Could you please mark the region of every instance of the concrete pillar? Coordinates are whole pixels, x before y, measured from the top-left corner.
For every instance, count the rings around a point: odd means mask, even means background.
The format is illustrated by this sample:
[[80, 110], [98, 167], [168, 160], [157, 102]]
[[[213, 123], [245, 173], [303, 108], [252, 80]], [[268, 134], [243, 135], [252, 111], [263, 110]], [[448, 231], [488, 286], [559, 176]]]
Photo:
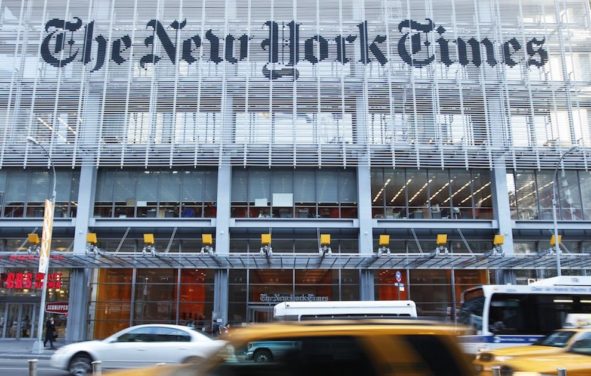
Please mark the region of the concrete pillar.
[[367, 165], [357, 167], [357, 179], [358, 201], [359, 234], [359, 254], [371, 255], [373, 252], [373, 233], [371, 207], [371, 168]]
[[[505, 236], [503, 250], [506, 256], [512, 256], [514, 253], [513, 238], [512, 234], [513, 224], [511, 217], [511, 211], [509, 199], [506, 166], [503, 156], [495, 161], [494, 168], [492, 172], [492, 194], [494, 215], [498, 225], [498, 233]], [[508, 270], [497, 271], [497, 280], [501, 283], [515, 283], [515, 275], [514, 271]]]
[[371, 301], [375, 300], [375, 293], [374, 270], [360, 270], [360, 300], [365, 301]]
[[215, 271], [214, 280], [214, 302], [213, 307], [212, 318], [214, 321], [219, 318], [221, 318], [223, 324], [227, 324], [228, 318], [228, 299], [229, 277], [229, 273], [227, 269], [221, 269]]
[[[69, 303], [69, 309], [67, 321], [66, 338], [66, 343], [80, 341], [87, 339], [86, 331], [87, 325], [87, 316], [89, 293], [89, 283], [91, 270], [78, 268], [70, 270]], [[78, 198], [78, 207], [76, 220], [73, 252], [76, 254], [85, 254], [86, 250], [86, 237], [89, 227], [89, 222], [93, 214], [94, 195], [96, 184], [96, 170], [94, 166], [85, 166], [81, 168]]]
[[232, 178], [232, 168], [228, 165], [223, 165], [218, 168], [217, 206], [216, 219], [216, 233], [215, 244], [216, 254], [224, 255], [229, 253], [230, 237], [229, 231], [230, 217], [231, 190]]

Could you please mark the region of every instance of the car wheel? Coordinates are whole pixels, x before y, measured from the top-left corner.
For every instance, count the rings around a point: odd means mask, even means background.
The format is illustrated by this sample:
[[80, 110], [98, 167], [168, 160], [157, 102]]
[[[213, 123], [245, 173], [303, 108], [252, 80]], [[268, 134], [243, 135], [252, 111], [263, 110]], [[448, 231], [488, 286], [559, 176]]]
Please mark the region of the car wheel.
[[268, 350], [264, 349], [260, 350], [258, 350], [254, 353], [253, 357], [255, 362], [265, 362], [272, 361], [273, 359], [272, 353]]
[[69, 364], [68, 370], [71, 375], [78, 376], [84, 376], [92, 374], [92, 360], [89, 355], [83, 354], [76, 354], [71, 360]]

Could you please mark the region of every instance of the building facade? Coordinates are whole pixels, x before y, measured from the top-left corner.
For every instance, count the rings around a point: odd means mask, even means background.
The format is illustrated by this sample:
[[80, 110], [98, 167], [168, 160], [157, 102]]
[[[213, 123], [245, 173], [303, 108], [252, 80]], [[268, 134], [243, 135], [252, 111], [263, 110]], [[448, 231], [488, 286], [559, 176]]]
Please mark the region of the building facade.
[[[422, 315], [453, 320], [464, 289], [483, 283], [521, 283], [558, 274], [585, 274], [591, 267], [591, 177], [587, 160], [591, 157], [591, 13], [587, 0], [453, 0], [414, 2], [403, 0], [276, 0], [238, 1], [130, 0], [94, 1], [4, 0], [0, 2], [0, 242], [0, 337], [31, 337], [35, 334], [40, 295], [36, 248], [27, 239], [28, 233], [42, 233], [44, 200], [51, 196], [53, 178], [57, 185], [47, 311], [54, 313], [68, 341], [105, 337], [118, 329], [145, 322], [181, 323], [208, 329], [216, 319], [229, 324], [270, 320], [273, 305], [284, 300], [342, 300], [413, 299]], [[554, 208], [562, 240], [560, 257], [551, 254]], [[203, 244], [203, 234], [212, 234], [213, 245]], [[260, 244], [262, 234], [270, 234], [270, 244]], [[88, 243], [87, 233], [96, 234], [98, 243]], [[389, 235], [389, 241], [379, 244], [380, 235]], [[264, 245], [272, 247], [272, 254], [260, 251]]]

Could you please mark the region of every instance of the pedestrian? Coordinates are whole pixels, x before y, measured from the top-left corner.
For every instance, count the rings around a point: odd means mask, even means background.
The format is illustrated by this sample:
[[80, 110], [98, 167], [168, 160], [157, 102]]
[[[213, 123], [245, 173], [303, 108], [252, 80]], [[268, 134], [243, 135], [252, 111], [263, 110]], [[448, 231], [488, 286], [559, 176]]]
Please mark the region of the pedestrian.
[[55, 330], [55, 323], [53, 317], [51, 317], [46, 321], [45, 328], [45, 333], [44, 346], [45, 348], [48, 341], [49, 341], [51, 349], [55, 349], [54, 344], [53, 345], [55, 338], [56, 334]]
[[22, 323], [22, 337], [28, 337], [29, 335], [30, 320], [28, 315], [26, 315]]

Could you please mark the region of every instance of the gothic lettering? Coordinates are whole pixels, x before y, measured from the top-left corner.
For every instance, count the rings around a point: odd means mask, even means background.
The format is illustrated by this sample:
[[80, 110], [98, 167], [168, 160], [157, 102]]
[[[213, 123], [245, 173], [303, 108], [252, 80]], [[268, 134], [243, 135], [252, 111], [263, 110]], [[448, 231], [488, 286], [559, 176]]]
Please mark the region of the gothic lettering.
[[[74, 61], [79, 51], [72, 51], [75, 42], [73, 38], [73, 32], [79, 30], [82, 25], [82, 19], [75, 17], [76, 22], [69, 22], [59, 19], [53, 19], [47, 22], [45, 26], [45, 31], [49, 31], [50, 28], [55, 28], [52, 32], [46, 36], [42, 42], [40, 52], [44, 60], [51, 65], [55, 67], [60, 68]], [[71, 32], [71, 38], [67, 43], [70, 48], [66, 47], [66, 31]], [[55, 40], [53, 49], [49, 47], [53, 39]], [[60, 30], [66, 30], [62, 32], [57, 32]]]
[[[548, 53], [543, 47], [545, 42], [545, 38], [539, 40], [536, 38], [531, 39], [526, 45], [527, 53], [532, 58], [528, 59], [527, 65], [530, 66], [542, 67], [544, 65], [548, 62]], [[539, 55], [539, 60], [534, 59], [536, 54]], [[538, 47], [537, 49], [534, 49], [534, 45]]]
[[[305, 59], [311, 63], [315, 64], [328, 58], [328, 41], [320, 35], [317, 35], [311, 38], [310, 38], [305, 41]], [[318, 42], [319, 46], [319, 57], [315, 57], [315, 46], [314, 41]]]
[[[111, 57], [112, 60], [119, 65], [121, 65], [128, 60], [121, 56], [121, 53], [131, 47], [132, 43], [131, 39], [127, 34], [121, 38], [114, 41], [113, 43]], [[125, 47], [122, 51], [121, 47], [122, 42]]]
[[[400, 33], [404, 28], [408, 28], [409, 30], [400, 40], [398, 44], [398, 52], [403, 61], [412, 66], [418, 68], [424, 67], [430, 64], [434, 61], [435, 57], [433, 54], [422, 60], [416, 59], [415, 60], [414, 55], [422, 51], [422, 46], [429, 47], [430, 43], [427, 39], [422, 43], [421, 33], [410, 33], [416, 31], [426, 34], [430, 32], [434, 29], [434, 23], [429, 19], [427, 19], [428, 23], [426, 24], [421, 24], [412, 20], [404, 20], [397, 26]], [[408, 38], [410, 35], [411, 48], [411, 52], [408, 51]]]
[[504, 63], [510, 67], [514, 67], [519, 63], [512, 59], [512, 56], [513, 52], [517, 52], [521, 49], [521, 45], [520, 44], [516, 38], [513, 38], [508, 41], [504, 43], [503, 47], [504, 59]]
[[[512, 67], [522, 63], [530, 67], [542, 67], [550, 60], [545, 46], [546, 38], [532, 38], [523, 45], [514, 37], [504, 41], [495, 41], [486, 36], [479, 38], [462, 36], [451, 39], [446, 38], [447, 29], [441, 25], [437, 26], [430, 18], [422, 22], [406, 18], [397, 25], [401, 35], [397, 42], [390, 42], [387, 35], [370, 34], [368, 20], [357, 24], [357, 35], [308, 35], [303, 44], [304, 61], [315, 65], [330, 61], [346, 64], [351, 62], [351, 49], [359, 47], [359, 63], [366, 65], [377, 63], [383, 66], [389, 61], [385, 54], [387, 43], [397, 43], [398, 58], [414, 68], [422, 68], [436, 62], [449, 67], [457, 63], [464, 67], [471, 64], [477, 67], [487, 64], [490, 68], [502, 64]], [[80, 36], [83, 23], [80, 18], [74, 17], [72, 23], [62, 19], [51, 19], [45, 25], [46, 35], [40, 46], [40, 54], [45, 62], [59, 69], [76, 60], [86, 65], [93, 63], [92, 72], [101, 70], [110, 51], [111, 60], [119, 65], [129, 62], [128, 51], [134, 42], [128, 34], [108, 40], [96, 31], [96, 25], [93, 20], [84, 26], [84, 35]], [[253, 36], [244, 34], [238, 37], [232, 34], [218, 36], [210, 28], [204, 35], [184, 36], [182, 42], [178, 39], [188, 20], [175, 20], [166, 27], [158, 19], [151, 19], [145, 27], [153, 32], [143, 40], [148, 52], [139, 59], [141, 68], [147, 68], [147, 64], [156, 64], [164, 58], [176, 65], [177, 58], [191, 64], [202, 57], [197, 55], [206, 40], [209, 44], [209, 57], [207, 61], [216, 64], [226, 61], [231, 64], [238, 64], [249, 57], [249, 43]], [[299, 77], [301, 24], [293, 20], [282, 24], [282, 33], [288, 29], [287, 35], [280, 40], [279, 22], [267, 21], [262, 26], [268, 30], [268, 36], [260, 44], [260, 48], [266, 52], [267, 59], [262, 68], [263, 75], [272, 80], [287, 78], [295, 80]], [[163, 52], [156, 54], [156, 42], [161, 44]], [[336, 45], [336, 56], [331, 50], [330, 41]], [[520, 51], [525, 47], [526, 59], [521, 58]], [[455, 55], [452, 48], [457, 48], [457, 60], [452, 59]], [[436, 57], [434, 47], [438, 47], [438, 53]]]
[[494, 55], [494, 47], [492, 43], [488, 38], [484, 38], [480, 43], [474, 38], [470, 38], [466, 43], [462, 38], [458, 38], [457, 42], [458, 46], [458, 53], [459, 63], [464, 66], [466, 66], [471, 62], [468, 58], [467, 45], [471, 46], [472, 56], [472, 62], [477, 68], [482, 64], [480, 44], [485, 45], [487, 59], [486, 60], [488, 64], [492, 67], [496, 66], [497, 62]]

